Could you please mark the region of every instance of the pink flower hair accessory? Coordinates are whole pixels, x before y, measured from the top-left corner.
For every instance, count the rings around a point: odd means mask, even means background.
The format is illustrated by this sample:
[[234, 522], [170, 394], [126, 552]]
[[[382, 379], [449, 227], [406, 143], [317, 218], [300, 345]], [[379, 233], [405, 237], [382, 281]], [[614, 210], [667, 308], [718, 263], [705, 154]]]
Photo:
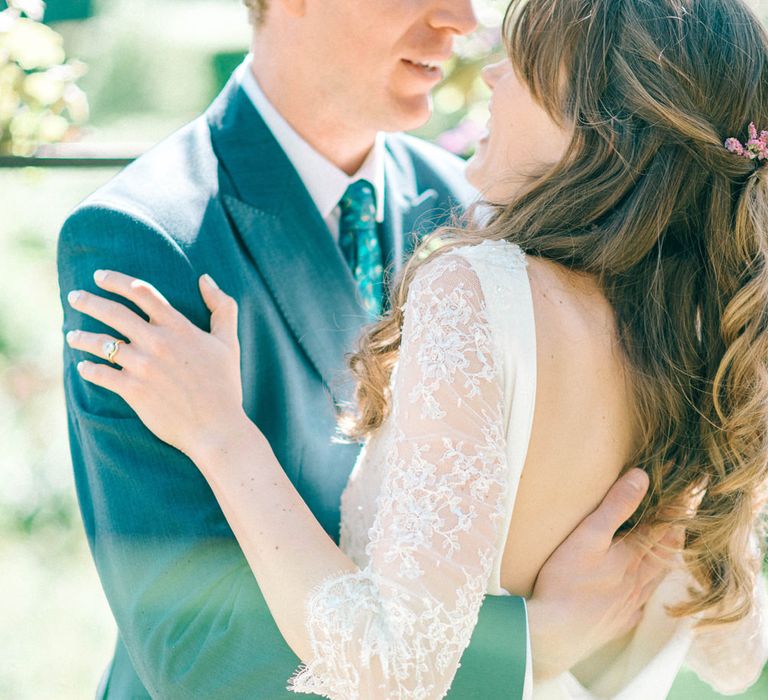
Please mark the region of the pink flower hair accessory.
[[749, 138], [746, 143], [742, 143], [736, 138], [728, 138], [724, 143], [726, 149], [730, 152], [752, 161], [757, 161], [757, 165], [762, 165], [764, 161], [768, 161], [768, 131], [761, 131], [759, 135], [754, 123], [749, 123]]

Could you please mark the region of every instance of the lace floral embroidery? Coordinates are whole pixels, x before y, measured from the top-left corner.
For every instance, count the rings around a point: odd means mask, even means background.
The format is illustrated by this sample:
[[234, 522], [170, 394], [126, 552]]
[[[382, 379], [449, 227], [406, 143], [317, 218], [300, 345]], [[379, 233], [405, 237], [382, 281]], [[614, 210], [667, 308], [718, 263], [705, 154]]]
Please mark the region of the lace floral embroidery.
[[[503, 382], [479, 280], [470, 262], [459, 252], [453, 251], [422, 267], [412, 284], [406, 310], [398, 372], [393, 378], [393, 407], [387, 423], [367, 447], [365, 460], [380, 460], [381, 486], [364, 556], [356, 556], [362, 571], [330, 578], [314, 591], [307, 602], [308, 627], [314, 659], [291, 680], [290, 690], [341, 700], [357, 698], [402, 698], [426, 700], [445, 696], [473, 631], [495, 557], [504, 514], [509, 477], [506, 459], [503, 420]], [[362, 544], [344, 525], [343, 536]]]

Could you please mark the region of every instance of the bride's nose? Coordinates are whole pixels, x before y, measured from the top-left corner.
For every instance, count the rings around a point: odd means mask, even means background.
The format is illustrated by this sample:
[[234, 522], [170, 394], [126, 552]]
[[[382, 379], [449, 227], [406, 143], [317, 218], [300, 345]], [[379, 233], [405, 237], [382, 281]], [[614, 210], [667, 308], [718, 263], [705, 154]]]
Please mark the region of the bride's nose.
[[481, 71], [481, 75], [483, 80], [491, 90], [493, 90], [501, 77], [510, 66], [510, 62], [509, 59], [504, 59], [497, 62], [486, 65]]

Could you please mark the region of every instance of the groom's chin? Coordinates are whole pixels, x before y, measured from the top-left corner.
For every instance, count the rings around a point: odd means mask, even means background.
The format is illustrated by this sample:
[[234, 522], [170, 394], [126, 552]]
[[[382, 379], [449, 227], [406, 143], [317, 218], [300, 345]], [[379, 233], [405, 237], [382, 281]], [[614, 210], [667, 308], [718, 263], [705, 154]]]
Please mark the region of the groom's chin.
[[394, 119], [397, 123], [383, 129], [385, 131], [409, 131], [417, 129], [421, 127], [428, 122], [432, 115], [433, 111], [433, 102], [431, 94], [429, 95], [421, 95], [405, 98], [401, 98], [397, 101], [396, 110], [396, 115]]

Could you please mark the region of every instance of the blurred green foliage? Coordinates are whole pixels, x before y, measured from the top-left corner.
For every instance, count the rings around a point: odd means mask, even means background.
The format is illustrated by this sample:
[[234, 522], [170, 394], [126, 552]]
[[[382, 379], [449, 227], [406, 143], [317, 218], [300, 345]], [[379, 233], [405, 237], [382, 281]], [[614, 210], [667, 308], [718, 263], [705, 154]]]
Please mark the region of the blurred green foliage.
[[63, 21], [80, 20], [90, 17], [93, 12], [93, 0], [46, 0], [42, 3], [41, 0], [0, 0], [0, 10], [5, 9], [11, 5], [30, 8], [34, 13], [40, 4], [44, 4], [45, 8], [45, 15], [44, 20], [46, 24], [50, 24]]
[[50, 23], [69, 20], [79, 20], [87, 18], [91, 16], [93, 11], [93, 4], [92, 0], [46, 0], [46, 10], [45, 19], [46, 23]]
[[9, 0], [7, 9], [0, 12], [0, 154], [25, 156], [33, 153], [40, 144], [54, 143], [77, 136], [75, 126], [85, 122], [88, 117], [88, 103], [84, 93], [75, 82], [85, 74], [85, 65], [79, 61], [66, 61], [62, 36], [42, 23], [43, 3], [38, 0]]

